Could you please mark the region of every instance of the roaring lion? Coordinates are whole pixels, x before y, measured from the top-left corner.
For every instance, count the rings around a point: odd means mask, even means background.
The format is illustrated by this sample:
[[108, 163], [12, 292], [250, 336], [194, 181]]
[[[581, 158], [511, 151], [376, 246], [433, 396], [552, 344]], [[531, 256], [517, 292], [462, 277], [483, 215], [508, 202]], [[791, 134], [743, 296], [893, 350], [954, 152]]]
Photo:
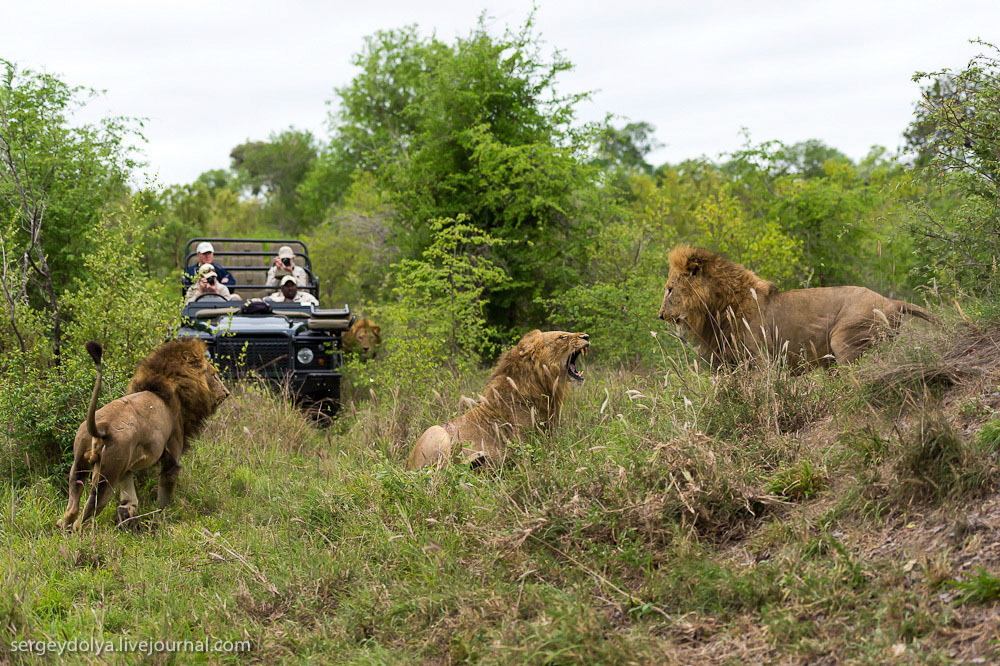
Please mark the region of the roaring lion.
[[502, 455], [504, 444], [521, 431], [531, 428], [544, 428], [558, 419], [571, 382], [583, 382], [583, 373], [576, 368], [579, 356], [587, 353], [590, 343], [588, 334], [557, 331], [544, 332], [534, 330], [523, 337], [516, 346], [502, 354], [483, 392], [483, 398], [476, 407], [443, 425], [433, 425], [423, 433], [414, 446], [406, 467], [411, 470], [440, 462], [450, 462], [455, 445], [461, 446], [460, 457], [471, 464], [477, 465], [488, 461], [497, 462]]
[[[74, 460], [69, 475], [69, 500], [65, 514], [57, 523], [58, 527], [79, 529], [82, 523], [101, 512], [116, 487], [122, 492], [116, 516], [119, 526], [126, 526], [138, 516], [138, 500], [134, 485], [133, 472], [161, 463], [158, 491], [158, 504], [161, 509], [170, 503], [180, 470], [179, 460], [189, 441], [198, 434], [206, 420], [230, 394], [216, 371], [206, 358], [206, 347], [201, 340], [185, 339], [167, 342], [156, 349], [140, 363], [129, 385], [127, 394], [97, 410], [97, 405], [102, 382], [102, 347], [94, 341], [85, 345], [96, 365], [97, 375], [85, 422], [79, 426], [74, 443]], [[82, 515], [76, 520], [85, 477], [88, 468], [92, 473], [91, 489]]]
[[736, 362], [751, 356], [783, 359], [790, 367], [799, 369], [812, 365], [828, 366], [854, 361], [876, 341], [897, 331], [903, 315], [912, 315], [933, 322], [939, 321], [937, 316], [918, 306], [904, 301], [890, 299], [861, 286], [828, 287], [779, 291], [773, 282], [761, 279], [753, 272], [721, 255], [699, 248], [678, 245], [669, 255], [670, 268], [659, 318], [679, 324], [690, 339], [714, 366]]
[[364, 359], [375, 359], [381, 340], [381, 328], [369, 319], [363, 318], [357, 320], [351, 325], [350, 329], [343, 334], [342, 345], [345, 351], [358, 354]]

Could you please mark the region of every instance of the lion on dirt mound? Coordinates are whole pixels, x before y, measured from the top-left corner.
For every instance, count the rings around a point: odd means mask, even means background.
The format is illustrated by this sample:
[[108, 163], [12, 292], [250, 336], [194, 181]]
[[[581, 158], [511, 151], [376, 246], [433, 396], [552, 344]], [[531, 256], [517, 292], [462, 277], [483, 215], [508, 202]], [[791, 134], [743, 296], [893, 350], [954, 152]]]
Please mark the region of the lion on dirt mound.
[[935, 315], [914, 304], [888, 298], [861, 286], [828, 287], [779, 291], [774, 283], [761, 279], [753, 272], [721, 255], [699, 248], [680, 246], [673, 249], [669, 256], [670, 267], [659, 317], [679, 325], [714, 366], [737, 362], [751, 356], [783, 359], [792, 368], [802, 368], [813, 364], [824, 366], [847, 363], [856, 359], [876, 341], [897, 331], [903, 315], [913, 315], [932, 322], [940, 321]]
[[[100, 513], [116, 487], [121, 490], [121, 497], [117, 512], [117, 523], [125, 527], [138, 516], [138, 502], [132, 473], [161, 462], [157, 504], [162, 508], [170, 503], [180, 469], [179, 460], [188, 443], [201, 429], [205, 421], [229, 395], [216, 370], [206, 359], [206, 348], [203, 342], [193, 339], [168, 341], [156, 349], [140, 363], [130, 382], [127, 394], [97, 410], [97, 404], [102, 382], [101, 345], [89, 341], [86, 346], [97, 367], [97, 376], [90, 402], [86, 421], [79, 426], [74, 445], [74, 460], [69, 476], [69, 502], [63, 518], [56, 523], [58, 527], [79, 529], [83, 522]], [[86, 472], [92, 467], [91, 488], [82, 515], [76, 520]]]
[[377, 354], [378, 347], [381, 343], [381, 328], [369, 319], [363, 318], [357, 320], [351, 325], [350, 329], [343, 334], [342, 341], [343, 348], [346, 352], [358, 354], [364, 359], [374, 359]]
[[443, 425], [430, 426], [414, 445], [406, 469], [418, 469], [431, 464], [449, 462], [456, 446], [460, 445], [459, 457], [472, 464], [499, 461], [502, 456], [504, 444], [523, 430], [546, 426], [557, 420], [571, 383], [584, 381], [583, 375], [576, 366], [579, 356], [587, 353], [590, 343], [588, 334], [557, 331], [545, 332], [534, 330], [523, 337], [515, 347], [503, 353], [483, 392], [483, 400], [473, 409]]

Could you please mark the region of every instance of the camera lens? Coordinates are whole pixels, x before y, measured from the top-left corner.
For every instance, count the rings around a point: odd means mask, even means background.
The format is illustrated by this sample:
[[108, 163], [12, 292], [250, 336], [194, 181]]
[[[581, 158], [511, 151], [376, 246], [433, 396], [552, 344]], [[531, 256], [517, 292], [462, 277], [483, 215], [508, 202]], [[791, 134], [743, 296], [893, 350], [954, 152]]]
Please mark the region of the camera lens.
[[283, 258], [282, 261], [285, 266], [290, 266], [291, 264], [291, 259], [289, 258]]
[[207, 280], [208, 284], [213, 285], [216, 283], [216, 279], [213, 275], [212, 277], [208, 277]]

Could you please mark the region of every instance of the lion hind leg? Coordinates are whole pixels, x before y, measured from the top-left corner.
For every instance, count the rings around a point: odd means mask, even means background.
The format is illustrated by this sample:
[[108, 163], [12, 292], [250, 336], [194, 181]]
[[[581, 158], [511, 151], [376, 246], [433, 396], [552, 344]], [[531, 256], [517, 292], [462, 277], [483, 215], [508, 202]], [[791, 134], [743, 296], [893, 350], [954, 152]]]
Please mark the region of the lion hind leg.
[[423, 433], [414, 446], [405, 469], [410, 470], [419, 469], [431, 464], [445, 463], [450, 461], [453, 444], [451, 437], [443, 427], [435, 425], [430, 427]]
[[67, 507], [63, 517], [56, 524], [58, 528], [65, 529], [72, 525], [79, 512], [80, 499], [83, 493], [85, 476], [88, 470], [84, 463], [82, 456], [75, 458], [69, 474], [69, 489], [68, 493], [69, 497]]
[[91, 490], [81, 516], [74, 522], [72, 527], [74, 531], [80, 529], [83, 523], [100, 513], [110, 499], [112, 493], [114, 489], [108, 479], [100, 474], [100, 460], [94, 467], [92, 471], [93, 481], [92, 479]]

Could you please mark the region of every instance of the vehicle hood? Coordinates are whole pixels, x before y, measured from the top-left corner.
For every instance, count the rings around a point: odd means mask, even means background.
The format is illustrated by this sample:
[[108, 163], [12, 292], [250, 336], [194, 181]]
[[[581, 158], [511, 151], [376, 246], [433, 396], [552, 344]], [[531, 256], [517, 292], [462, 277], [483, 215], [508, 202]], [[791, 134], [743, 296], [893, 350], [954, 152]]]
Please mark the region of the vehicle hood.
[[225, 315], [202, 323], [208, 331], [216, 335], [230, 333], [236, 335], [277, 334], [285, 334], [292, 333], [303, 325], [303, 321], [274, 315], [257, 315], [253, 316], [235, 315], [231, 316]]

